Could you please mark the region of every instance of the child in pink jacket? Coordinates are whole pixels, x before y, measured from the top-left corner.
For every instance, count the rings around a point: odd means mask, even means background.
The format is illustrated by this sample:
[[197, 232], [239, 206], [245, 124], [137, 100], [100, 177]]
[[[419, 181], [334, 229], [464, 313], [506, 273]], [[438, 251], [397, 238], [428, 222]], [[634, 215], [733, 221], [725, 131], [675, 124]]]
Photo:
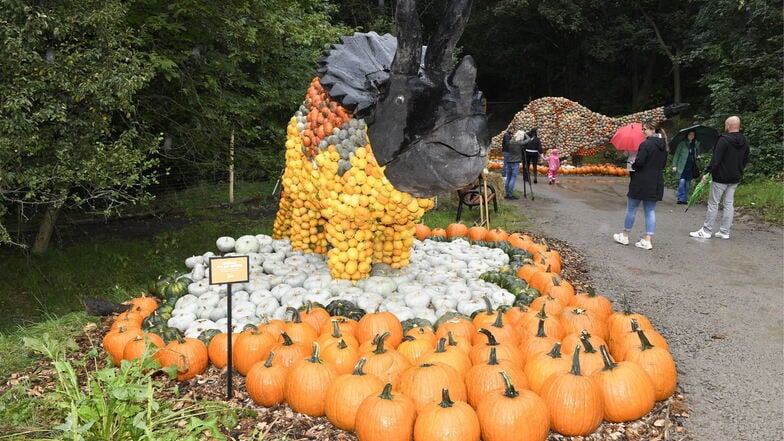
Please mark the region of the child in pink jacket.
[[550, 154], [547, 158], [548, 166], [548, 172], [549, 186], [555, 183], [558, 172], [560, 168], [560, 160], [558, 156], [558, 149], [551, 149]]

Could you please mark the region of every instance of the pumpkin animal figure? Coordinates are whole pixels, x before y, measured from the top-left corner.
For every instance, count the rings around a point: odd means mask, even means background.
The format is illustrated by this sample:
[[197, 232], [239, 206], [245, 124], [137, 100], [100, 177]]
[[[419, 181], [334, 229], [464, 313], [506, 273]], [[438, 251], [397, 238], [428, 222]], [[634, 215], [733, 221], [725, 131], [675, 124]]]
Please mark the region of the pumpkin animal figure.
[[416, 223], [434, 204], [432, 197], [467, 185], [477, 177], [485, 166], [490, 142], [481, 94], [475, 87], [476, 67], [470, 55], [465, 57], [453, 68], [452, 53], [466, 25], [471, 5], [471, 0], [456, 0], [449, 3], [444, 16], [425, 50], [414, 0], [398, 0], [396, 17], [398, 36], [358, 33], [344, 38], [319, 61], [318, 76], [313, 79], [304, 101], [287, 128], [286, 165], [282, 178], [283, 190], [273, 230], [274, 237], [289, 237], [294, 249], [325, 254], [333, 278], [356, 280], [369, 275], [372, 264], [382, 262], [396, 269], [408, 264]]
[[544, 97], [532, 101], [522, 110], [515, 115], [505, 131], [495, 136], [492, 141], [494, 148], [500, 151], [503, 135], [508, 130], [515, 132], [522, 129], [527, 131], [536, 127], [543, 151], [558, 148], [561, 156], [590, 156], [605, 146], [620, 127], [645, 120], [650, 120], [657, 124], [688, 108], [690, 104], [682, 103], [659, 107], [619, 117], [610, 117], [594, 112], [574, 101], [561, 97]]

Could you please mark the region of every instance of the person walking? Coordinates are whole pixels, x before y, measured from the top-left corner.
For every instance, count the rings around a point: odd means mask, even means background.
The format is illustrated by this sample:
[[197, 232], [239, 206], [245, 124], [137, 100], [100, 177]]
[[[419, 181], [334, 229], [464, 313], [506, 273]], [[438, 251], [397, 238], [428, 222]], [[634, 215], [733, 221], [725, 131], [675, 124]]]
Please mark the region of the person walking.
[[504, 134], [502, 141], [502, 152], [504, 168], [503, 166], [501, 170], [502, 179], [506, 177], [506, 169], [505, 165], [507, 161], [510, 143], [512, 139], [512, 132], [508, 129]]
[[[706, 182], [708, 173], [712, 176], [705, 220], [702, 227], [698, 230], [689, 233], [691, 237], [700, 238], [709, 238], [713, 236], [724, 239], [729, 239], [734, 215], [734, 194], [743, 174], [744, 169], [749, 159], [749, 144], [744, 135], [740, 133], [740, 117], [732, 116], [725, 120], [725, 133], [720, 136], [714, 148], [712, 158], [701, 180]], [[712, 234], [714, 223], [717, 216], [720, 201], [723, 202], [723, 214], [719, 229], [716, 233]]]
[[530, 183], [529, 168], [533, 164], [533, 183], [537, 183], [538, 170], [537, 169], [541, 152], [542, 146], [537, 134], [537, 128], [532, 128], [527, 134], [530, 139], [524, 146], [524, 152], [523, 175], [525, 181]]
[[624, 245], [629, 245], [629, 235], [634, 223], [637, 209], [642, 203], [645, 216], [645, 236], [634, 244], [639, 248], [647, 250], [653, 249], [652, 238], [655, 232], [655, 209], [657, 201], [663, 200], [664, 186], [663, 171], [666, 165], [668, 150], [665, 133], [661, 129], [657, 130], [652, 121], [643, 121], [642, 130], [647, 137], [640, 145], [630, 173], [630, 181], [627, 196], [627, 209], [624, 221], [624, 228], [622, 232], [613, 235], [614, 241]]
[[700, 147], [700, 143], [696, 138], [696, 132], [692, 130], [687, 133], [686, 139], [678, 143], [673, 157], [672, 166], [672, 171], [676, 179], [678, 179], [677, 194], [677, 204], [686, 204], [689, 196], [691, 181], [699, 175], [697, 163], [699, 158], [698, 153]]
[[558, 156], [559, 150], [556, 148], [550, 150], [550, 154], [547, 158], [548, 166], [548, 177], [549, 185], [553, 185], [556, 181], [557, 175], [560, 168], [560, 160]]
[[516, 181], [521, 162], [523, 159], [523, 144], [527, 142], [528, 138], [526, 132], [521, 129], [515, 133], [509, 145], [508, 157], [505, 163], [505, 173], [506, 177], [505, 188], [505, 199], [511, 200], [520, 199], [514, 193]]

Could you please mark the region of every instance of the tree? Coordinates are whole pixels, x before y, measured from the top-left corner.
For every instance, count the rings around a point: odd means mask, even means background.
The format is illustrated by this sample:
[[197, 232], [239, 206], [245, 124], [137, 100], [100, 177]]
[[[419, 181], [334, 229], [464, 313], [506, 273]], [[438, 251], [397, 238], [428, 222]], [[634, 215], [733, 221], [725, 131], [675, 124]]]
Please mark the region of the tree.
[[155, 76], [138, 95], [138, 108], [151, 128], [166, 135], [161, 157], [165, 165], [188, 177], [222, 174], [226, 168], [229, 139], [235, 133], [238, 162], [257, 179], [265, 179], [278, 172], [282, 160], [285, 125], [302, 100], [309, 81], [315, 74], [317, 57], [348, 30], [330, 23], [333, 6], [320, 0], [273, 0], [262, 2], [251, 0], [230, 0], [218, 2], [196, 2], [181, 0], [137, 0], [132, 3], [129, 19], [131, 26], [138, 31], [151, 60]]
[[752, 159], [746, 174], [750, 177], [780, 175], [784, 154], [781, 141], [784, 136], [784, 111], [782, 107], [784, 51], [784, 37], [781, 32], [782, 16], [781, 2], [725, 0], [711, 1], [695, 0], [700, 7], [696, 22], [698, 46], [690, 53], [695, 63], [699, 63], [705, 72], [699, 81], [709, 90], [710, 110], [703, 115], [715, 128], [723, 127], [725, 118], [732, 115], [741, 116], [742, 130], [750, 140]]
[[[133, 103], [137, 92], [149, 83], [152, 76], [147, 57], [137, 49], [138, 40], [125, 22], [125, 2], [118, 0], [67, 0], [56, 2], [40, 2], [36, 7], [23, 0], [0, 0], [0, 128], [0, 205], [3, 211], [11, 207], [41, 208], [33, 211], [40, 215], [38, 234], [32, 247], [34, 254], [47, 250], [56, 219], [62, 209], [72, 207], [108, 213], [125, 204], [138, 202], [145, 197], [145, 189], [153, 180], [148, 171], [155, 164], [156, 140], [145, 133]], [[0, 223], [0, 243], [10, 239], [4, 226]]]

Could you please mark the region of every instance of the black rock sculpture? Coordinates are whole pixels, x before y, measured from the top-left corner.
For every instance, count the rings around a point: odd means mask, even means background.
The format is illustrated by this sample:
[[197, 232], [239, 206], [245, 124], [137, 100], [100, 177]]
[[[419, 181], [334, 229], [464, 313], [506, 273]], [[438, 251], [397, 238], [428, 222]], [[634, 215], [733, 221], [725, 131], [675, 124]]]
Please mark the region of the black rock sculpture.
[[397, 37], [372, 33], [360, 33], [344, 38], [318, 62], [320, 81], [331, 97], [366, 121], [373, 152], [379, 164], [386, 166], [385, 175], [396, 189], [410, 193], [417, 197], [430, 197], [463, 187], [475, 180], [485, 166], [490, 140], [481, 92], [476, 89], [476, 66], [471, 56], [465, 56], [453, 67], [453, 51], [466, 25], [471, 7], [471, 0], [450, 1], [444, 15], [427, 46], [423, 48], [421, 26], [417, 16], [415, 0], [398, 0], [396, 13]]

